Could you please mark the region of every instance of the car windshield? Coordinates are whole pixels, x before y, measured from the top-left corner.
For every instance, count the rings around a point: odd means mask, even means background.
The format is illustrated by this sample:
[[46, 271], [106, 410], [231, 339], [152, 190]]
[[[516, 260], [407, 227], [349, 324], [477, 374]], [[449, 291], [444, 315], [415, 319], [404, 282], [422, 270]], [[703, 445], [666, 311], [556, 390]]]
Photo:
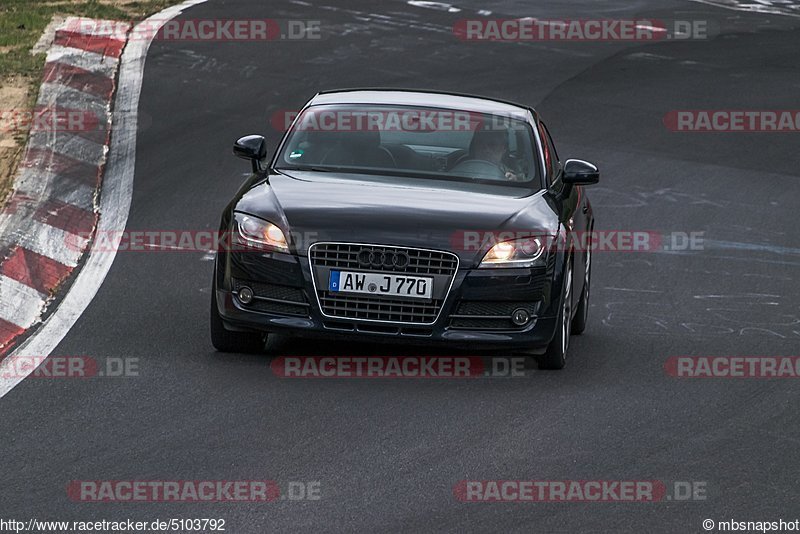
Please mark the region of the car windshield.
[[468, 183], [482, 183], [540, 189], [532, 132], [527, 122], [513, 117], [445, 109], [402, 106], [325, 105], [308, 107], [294, 122], [275, 164], [277, 170], [297, 170], [395, 176], [425, 180], [443, 180]]

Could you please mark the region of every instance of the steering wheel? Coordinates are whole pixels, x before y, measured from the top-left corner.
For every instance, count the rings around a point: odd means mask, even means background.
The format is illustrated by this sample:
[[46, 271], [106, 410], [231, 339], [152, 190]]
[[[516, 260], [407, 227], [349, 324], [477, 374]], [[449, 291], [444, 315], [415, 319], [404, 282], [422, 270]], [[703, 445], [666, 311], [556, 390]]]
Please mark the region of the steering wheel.
[[505, 174], [498, 164], [489, 161], [480, 159], [468, 159], [460, 162], [452, 168], [450, 172], [476, 178], [489, 179], [506, 180]]

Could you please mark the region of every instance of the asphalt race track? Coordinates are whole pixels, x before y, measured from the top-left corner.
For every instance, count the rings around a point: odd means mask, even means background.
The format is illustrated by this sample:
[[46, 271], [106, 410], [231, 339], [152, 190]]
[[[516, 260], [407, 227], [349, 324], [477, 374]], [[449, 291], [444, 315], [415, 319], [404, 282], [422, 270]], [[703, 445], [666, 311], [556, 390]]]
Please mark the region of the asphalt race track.
[[[279, 355], [432, 354], [428, 349], [274, 338], [265, 355], [216, 354], [209, 341], [208, 314], [213, 258], [202, 252], [120, 252], [93, 302], [53, 354], [139, 359], [139, 377], [75, 380], [26, 379], [2, 399], [0, 516], [69, 520], [114, 519], [225, 518], [229, 532], [344, 531], [699, 532], [703, 521], [798, 519], [799, 381], [791, 379], [690, 379], [670, 377], [663, 368], [670, 356], [796, 356], [800, 338], [800, 257], [798, 133], [684, 133], [668, 131], [662, 119], [669, 111], [685, 109], [799, 109], [800, 19], [774, 14], [749, 13], [693, 2], [544, 2], [535, 8], [518, 1], [459, 4], [460, 12], [382, 1], [210, 0], [187, 11], [182, 18], [260, 18], [320, 20], [324, 39], [289, 42], [152, 42], [142, 87], [134, 194], [127, 230], [215, 230], [222, 210], [248, 173], [248, 163], [231, 156], [231, 144], [241, 134], [262, 133], [273, 149], [282, 134], [269, 123], [274, 113], [298, 108], [319, 89], [370, 86], [455, 90], [523, 102], [535, 106], [548, 122], [561, 157], [587, 158], [600, 166], [602, 183], [589, 189], [599, 229], [705, 233], [702, 251], [595, 253], [589, 325], [584, 335], [572, 338], [567, 368], [556, 373], [528, 369], [524, 377], [465, 380], [293, 380], [277, 378], [270, 368], [271, 358]], [[453, 23], [482, 9], [499, 18], [520, 16], [589, 18], [646, 16], [716, 21], [721, 33], [710, 39], [648, 43], [467, 43], [453, 37]], [[65, 488], [71, 480], [246, 480], [319, 481], [321, 499], [264, 503], [87, 503], [70, 501]], [[707, 490], [703, 500], [654, 502], [462, 503], [453, 494], [459, 480], [649, 480], [701, 482]]]

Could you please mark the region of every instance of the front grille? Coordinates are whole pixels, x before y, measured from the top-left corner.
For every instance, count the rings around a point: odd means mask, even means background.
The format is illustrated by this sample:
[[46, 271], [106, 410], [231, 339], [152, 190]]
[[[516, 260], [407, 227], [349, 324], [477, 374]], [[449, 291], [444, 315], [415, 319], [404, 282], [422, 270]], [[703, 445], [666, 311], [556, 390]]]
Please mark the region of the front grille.
[[454, 329], [477, 330], [512, 330], [521, 328], [512, 323], [510, 319], [506, 318], [473, 318], [466, 317], [462, 318], [452, 318], [450, 327]]
[[409, 323], [430, 323], [434, 322], [441, 308], [442, 300], [418, 303], [406, 300], [391, 299], [366, 295], [362, 296], [349, 294], [332, 294], [327, 291], [318, 291], [321, 307], [328, 316], [345, 318]]
[[306, 302], [306, 298], [302, 289], [293, 287], [272, 284], [244, 281], [237, 279], [233, 279], [233, 289], [238, 292], [241, 287], [248, 286], [253, 290], [255, 296], [296, 302]]
[[236, 294], [241, 288], [247, 286], [253, 290], [254, 298], [249, 304], [240, 303], [245, 309], [266, 313], [271, 313], [281, 315], [287, 315], [308, 316], [309, 307], [308, 302], [302, 289], [298, 288], [273, 284], [240, 280], [233, 278], [232, 283], [233, 290]]
[[398, 247], [394, 247], [354, 244], [336, 244], [325, 243], [312, 245], [310, 252], [312, 265], [342, 269], [349, 269], [370, 270], [369, 266], [360, 265], [357, 257], [359, 252], [364, 249], [376, 252], [393, 253], [403, 252], [409, 255], [409, 264], [404, 267], [383, 267], [379, 270], [394, 272], [402, 272], [410, 274], [431, 275], [450, 275], [454, 274], [458, 264], [457, 258], [453, 253]]
[[251, 303], [245, 306], [248, 309], [265, 313], [281, 315], [291, 315], [307, 317], [308, 315], [308, 308], [303, 306], [260, 300], [253, 300]]
[[[321, 243], [312, 245], [309, 250], [312, 272], [319, 268], [349, 269], [364, 272], [402, 272], [407, 274], [437, 276], [446, 276], [447, 292], [458, 268], [458, 257], [453, 253], [400, 247], [338, 243]], [[446, 297], [427, 300], [400, 299], [377, 295], [360, 295], [327, 291], [325, 280], [315, 280], [318, 300], [322, 313], [331, 318], [351, 319], [416, 324], [431, 324], [436, 321]], [[403, 253], [408, 255], [409, 260], [406, 266], [383, 266], [376, 268], [360, 264], [358, 260], [359, 251], [366, 250], [377, 253]]]
[[535, 304], [529, 302], [509, 301], [462, 301], [459, 305], [456, 314], [459, 315], [500, 316], [510, 317], [513, 311], [519, 308], [526, 308], [533, 316]]
[[428, 338], [432, 336], [433, 330], [429, 328], [424, 328], [407, 326], [379, 325], [367, 323], [350, 322], [342, 321], [323, 321], [323, 324], [326, 329], [347, 332], [354, 332], [377, 333], [395, 335], [400, 334], [401, 336], [423, 338]]
[[510, 318], [513, 311], [519, 308], [525, 308], [533, 318], [536, 312], [536, 303], [513, 301], [461, 301], [455, 314], [451, 316], [450, 327], [456, 329], [489, 330], [519, 330], [524, 328], [528, 325], [519, 326], [514, 324]]

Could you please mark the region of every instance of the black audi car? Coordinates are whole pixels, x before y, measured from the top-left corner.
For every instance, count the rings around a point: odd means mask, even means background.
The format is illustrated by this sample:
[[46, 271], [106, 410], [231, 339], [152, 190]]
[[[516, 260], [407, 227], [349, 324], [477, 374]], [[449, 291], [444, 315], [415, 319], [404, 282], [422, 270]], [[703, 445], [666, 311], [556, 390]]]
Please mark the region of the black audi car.
[[536, 356], [541, 368], [563, 368], [570, 335], [582, 333], [586, 325], [590, 290], [591, 247], [579, 246], [575, 236], [593, 230], [593, 212], [583, 186], [599, 181], [598, 167], [582, 160], [568, 159], [562, 164], [546, 125], [533, 109], [517, 104], [473, 96], [418, 91], [366, 89], [318, 93], [296, 115], [269, 162], [264, 138], [255, 134], [238, 139], [233, 153], [251, 161], [253, 172], [224, 211], [219, 231], [232, 237], [217, 252], [213, 282], [210, 329], [213, 345], [224, 353], [262, 351], [268, 333], [451, 344], [457, 346], [523, 350]]

